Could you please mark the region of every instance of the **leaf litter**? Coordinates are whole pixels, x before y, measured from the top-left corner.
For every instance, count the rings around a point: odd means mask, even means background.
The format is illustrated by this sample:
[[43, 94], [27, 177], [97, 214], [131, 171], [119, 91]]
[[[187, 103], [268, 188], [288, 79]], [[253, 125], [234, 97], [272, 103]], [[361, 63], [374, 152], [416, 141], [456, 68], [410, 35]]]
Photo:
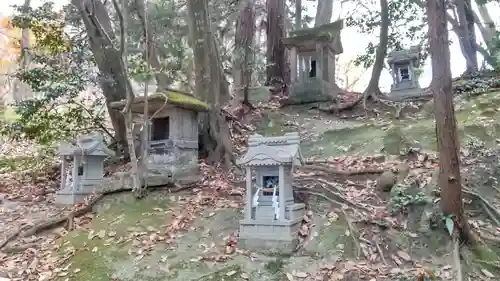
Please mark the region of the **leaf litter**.
[[[340, 258], [312, 272], [303, 271], [287, 272], [286, 276], [288, 280], [342, 280], [353, 274], [364, 276], [366, 280], [379, 280], [396, 276], [407, 275], [418, 277], [432, 274], [425, 264], [415, 259], [404, 249], [388, 250], [386, 245], [373, 238], [380, 233], [380, 221], [385, 221], [392, 229], [405, 229], [405, 218], [400, 216], [391, 216], [387, 210], [387, 203], [376, 194], [374, 177], [369, 175], [351, 177], [348, 173], [354, 171], [392, 169], [401, 162], [395, 158], [380, 162], [378, 157], [365, 157], [343, 156], [321, 160], [317, 159], [308, 159], [309, 165], [322, 166], [323, 170], [300, 169], [296, 174], [298, 180], [305, 179], [303, 185], [308, 191], [319, 185], [323, 189], [330, 189], [344, 196], [342, 208], [354, 225], [364, 224], [363, 229], [349, 229], [345, 232], [359, 243], [362, 255], [357, 259]], [[163, 228], [150, 226], [145, 230], [130, 228], [125, 236], [119, 235], [113, 230], [88, 231], [88, 240], [99, 239], [104, 241], [105, 245], [125, 243], [132, 245], [129, 253], [136, 261], [141, 260], [150, 253], [157, 243], [173, 245], [176, 239], [183, 236], [187, 231], [196, 231], [192, 225], [195, 219], [200, 216], [212, 216], [221, 208], [239, 208], [243, 206], [242, 198], [244, 194], [242, 173], [234, 169], [226, 173], [219, 167], [214, 167], [201, 163], [202, 177], [195, 188], [188, 193], [177, 197], [178, 206], [168, 210], [154, 208], [155, 212], [172, 214], [172, 222]], [[9, 278], [13, 280], [51, 280], [56, 276], [70, 278], [82, 270], [70, 262], [76, 253], [75, 247], [56, 244], [57, 239], [66, 235], [68, 231], [62, 226], [36, 235], [20, 238], [11, 243], [0, 252], [0, 277]], [[51, 172], [38, 174], [36, 180], [26, 178], [27, 173], [3, 174], [0, 183], [0, 215], [2, 236], [7, 236], [16, 229], [35, 225], [39, 222], [69, 212], [73, 209], [58, 207], [53, 204], [53, 194], [58, 187], [57, 178]], [[251, 252], [237, 248], [238, 232], [221, 240], [223, 246], [217, 250], [217, 245], [199, 245], [203, 252], [193, 261], [200, 262], [224, 262], [236, 255], [253, 256]], [[436, 167], [437, 157], [433, 154], [418, 153], [417, 157], [408, 161], [409, 167], [417, 173], [411, 175], [414, 181], [420, 181], [422, 187], [429, 183], [432, 170]], [[305, 243], [312, 234], [311, 229], [313, 225], [312, 212], [307, 212], [300, 230], [301, 243]], [[472, 221], [476, 228], [499, 237], [500, 231], [495, 227], [478, 219]], [[244, 149], [246, 138], [241, 132], [241, 127], [239, 131], [232, 131], [232, 138], [239, 138], [237, 150], [241, 153]], [[90, 214], [74, 219], [74, 227], [83, 228], [94, 216]], [[328, 214], [330, 223], [335, 223], [342, 213], [338, 208]], [[450, 268], [444, 266], [437, 274], [445, 278], [450, 277]], [[161, 259], [164, 264], [163, 271], [169, 271], [166, 256]], [[483, 269], [483, 275], [492, 278], [493, 273]], [[241, 273], [240, 277], [245, 280], [249, 279], [248, 273]], [[215, 209], [207, 215], [203, 211], [208, 207]], [[227, 276], [236, 275], [237, 271], [228, 271]], [[92, 247], [91, 252], [101, 251], [98, 247]], [[55, 252], [62, 249], [63, 255]], [[389, 262], [384, 261], [384, 254]]]

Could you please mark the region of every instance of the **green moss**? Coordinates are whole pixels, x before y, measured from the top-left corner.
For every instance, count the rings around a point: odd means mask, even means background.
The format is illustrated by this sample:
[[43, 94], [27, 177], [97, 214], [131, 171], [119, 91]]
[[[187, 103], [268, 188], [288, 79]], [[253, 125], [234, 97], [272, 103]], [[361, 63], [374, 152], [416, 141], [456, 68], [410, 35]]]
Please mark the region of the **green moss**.
[[270, 261], [264, 265], [264, 268], [272, 274], [276, 274], [280, 272], [281, 272], [285, 265], [285, 262], [283, 258], [279, 257], [278, 257], [274, 260]]
[[[68, 263], [72, 264], [68, 272], [73, 272], [72, 275], [78, 280], [97, 281], [106, 281], [110, 280], [115, 268], [116, 263], [123, 262], [133, 264], [133, 258], [127, 253], [132, 246], [130, 243], [124, 241], [131, 230], [136, 232], [152, 230], [151, 227], [158, 229], [167, 222], [168, 218], [158, 207], [166, 211], [172, 204], [170, 201], [153, 194], [139, 201], [135, 200], [132, 195], [128, 194], [106, 198], [99, 208], [98, 215], [88, 224], [90, 231], [80, 230], [71, 232], [59, 241], [62, 245], [59, 250], [59, 254], [63, 255], [68, 248], [72, 248], [76, 250], [74, 257]], [[95, 237], [89, 240], [89, 232], [93, 230], [95, 234], [102, 230], [106, 231], [106, 236], [103, 238]], [[149, 278], [140, 280], [155, 281]], [[74, 272], [77, 267], [79, 272]]]
[[[165, 92], [168, 98], [168, 102], [181, 106], [185, 105], [186, 106], [191, 106], [199, 108], [203, 110], [208, 110], [209, 107], [207, 103], [193, 96], [186, 95], [179, 93], [172, 92], [168, 91], [170, 92]], [[158, 93], [156, 94], [160, 95], [163, 93]]]
[[197, 281], [227, 281], [240, 280], [241, 271], [241, 267], [238, 265], [231, 265], [233, 266], [226, 267], [209, 274], [201, 277], [202, 278], [197, 279]]

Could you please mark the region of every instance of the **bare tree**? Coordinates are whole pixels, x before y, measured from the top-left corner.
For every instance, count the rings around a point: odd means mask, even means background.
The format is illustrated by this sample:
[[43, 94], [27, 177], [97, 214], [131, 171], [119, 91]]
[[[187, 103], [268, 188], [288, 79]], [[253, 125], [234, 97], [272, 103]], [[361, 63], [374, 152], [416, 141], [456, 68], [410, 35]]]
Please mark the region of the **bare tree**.
[[444, 1], [431, 0], [427, 0], [427, 12], [429, 32], [430, 53], [431, 57], [433, 78], [430, 87], [433, 94], [435, 110], [438, 147], [440, 164], [439, 183], [441, 190], [441, 203], [444, 215], [454, 215], [455, 227], [463, 238], [470, 241], [473, 235], [464, 213], [462, 198], [462, 191], [460, 169], [459, 164], [459, 144], [457, 132], [456, 120], [454, 110], [452, 90], [452, 81], [450, 65], [450, 53], [448, 43], [448, 34], [446, 16], [446, 9]]
[[380, 77], [383, 69], [384, 63], [387, 53], [388, 40], [389, 20], [389, 15], [388, 0], [380, 0], [381, 16], [381, 23], [379, 40], [380, 40], [379, 44], [376, 51], [375, 61], [373, 66], [372, 71], [371, 77], [368, 85], [363, 94], [363, 104], [366, 109], [366, 103], [367, 99], [371, 97], [372, 99], [377, 100], [380, 93], [379, 84]]
[[466, 72], [469, 73], [477, 71], [477, 52], [475, 47], [476, 43], [475, 33], [474, 28], [474, 19], [473, 21], [471, 2], [470, 0], [456, 0], [455, 3], [459, 26], [458, 27], [457, 34], [460, 38], [459, 42], [461, 46], [462, 52], [466, 61]]

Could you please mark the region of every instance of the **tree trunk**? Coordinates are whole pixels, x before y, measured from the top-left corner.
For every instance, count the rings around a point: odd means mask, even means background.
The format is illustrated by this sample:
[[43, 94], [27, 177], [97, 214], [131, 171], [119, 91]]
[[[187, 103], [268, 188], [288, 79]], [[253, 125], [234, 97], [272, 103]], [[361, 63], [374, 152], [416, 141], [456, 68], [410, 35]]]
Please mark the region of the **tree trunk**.
[[318, 0], [317, 9], [315, 18], [315, 22], [314, 26], [318, 26], [332, 22], [331, 21], [333, 9], [333, 0]]
[[[25, 71], [29, 64], [29, 34], [30, 30], [27, 28], [22, 28], [22, 36], [20, 44], [21, 52], [20, 51], [19, 66], [21, 71]], [[17, 102], [24, 100], [27, 96], [29, 90], [27, 85], [23, 85], [23, 84], [17, 77], [14, 81], [13, 90], [13, 100]], [[28, 13], [30, 8], [31, 0], [25, 0], [23, 7], [23, 13]]]
[[[455, 3], [458, 17], [459, 27], [457, 35], [459, 35], [459, 40], [462, 47], [464, 57], [466, 61], [466, 73], [471, 73], [477, 71], [477, 54], [475, 46], [475, 33], [473, 28], [469, 30], [471, 18], [471, 11], [466, 4], [466, 0], [457, 0]], [[474, 40], [474, 43], [471, 42]], [[472, 20], [473, 23], [473, 17]]]
[[477, 45], [475, 27], [474, 12], [472, 9], [472, 4], [471, 0], [465, 0], [465, 16], [467, 24], [468, 38], [471, 49], [470, 54], [472, 63], [474, 67], [470, 70], [472, 71], [477, 71], [478, 69], [477, 49]]
[[296, 0], [295, 7], [295, 24], [294, 29], [297, 30], [301, 29], [302, 27], [302, 0]]
[[[99, 0], [86, 0], [82, 1], [78, 0], [72, 0], [72, 4], [77, 8], [82, 19], [86, 29], [90, 47], [92, 51], [97, 65], [100, 72], [100, 84], [105, 98], [108, 111], [115, 133], [115, 138], [118, 143], [118, 154], [122, 148], [127, 159], [129, 157], [129, 153], [126, 135], [125, 119], [123, 115], [119, 112], [110, 108], [109, 103], [122, 100], [126, 98], [126, 89], [129, 82], [121, 63], [121, 53], [115, 48], [111, 48], [110, 46], [115, 38], [106, 6]], [[101, 28], [104, 32], [100, 32]]]
[[364, 106], [366, 109], [366, 102], [369, 97], [373, 98], [374, 100], [378, 99], [377, 95], [380, 93], [379, 84], [380, 77], [384, 66], [384, 61], [386, 57], [387, 53], [388, 39], [389, 21], [389, 17], [388, 0], [380, 0], [381, 14], [380, 41], [376, 51], [376, 55], [374, 63], [370, 80], [368, 85], [364, 92], [363, 97]]
[[144, 0], [135, 0], [135, 10], [137, 14], [142, 26], [143, 26], [144, 34], [147, 34], [147, 38], [145, 38], [145, 43], [147, 47], [146, 54], [147, 52], [146, 60], [151, 66], [154, 73], [158, 88], [166, 89], [172, 82], [163, 72], [163, 67], [160, 61], [155, 43], [154, 35], [152, 25], [150, 21], [146, 21], [146, 9], [145, 5]]
[[187, 0], [189, 31], [194, 54], [195, 68], [195, 83], [196, 93], [209, 104], [210, 108], [208, 114], [204, 114], [200, 119], [201, 123], [200, 133], [201, 139], [201, 146], [200, 155], [207, 157], [209, 162], [214, 163], [222, 160], [228, 166], [232, 163], [233, 159], [229, 128], [221, 109], [224, 102], [224, 97], [229, 96], [227, 86], [223, 87], [225, 82], [214, 36], [212, 32], [210, 18], [208, 14], [207, 1]]
[[286, 74], [285, 47], [282, 42], [285, 35], [285, 0], [267, 0], [267, 25], [266, 29], [267, 39], [267, 72], [266, 85], [271, 85], [287, 83], [288, 78]]
[[246, 2], [239, 13], [240, 15], [236, 23], [235, 43], [234, 66], [233, 64], [234, 71], [233, 75], [234, 79], [235, 102], [244, 104], [252, 107], [248, 97], [249, 87], [251, 83], [253, 64], [253, 45], [255, 30], [255, 23], [254, 0], [246, 0]]
[[452, 81], [450, 65], [450, 53], [448, 43], [448, 34], [446, 16], [446, 8], [443, 1], [427, 0], [427, 13], [429, 29], [429, 39], [433, 78], [430, 87], [433, 94], [435, 110], [438, 147], [440, 163], [439, 182], [441, 189], [441, 204], [444, 215], [454, 215], [455, 221], [455, 227], [464, 239], [470, 239], [471, 235], [471, 231], [464, 213], [461, 188], [461, 180], [459, 162], [459, 146], [453, 102], [452, 87]]

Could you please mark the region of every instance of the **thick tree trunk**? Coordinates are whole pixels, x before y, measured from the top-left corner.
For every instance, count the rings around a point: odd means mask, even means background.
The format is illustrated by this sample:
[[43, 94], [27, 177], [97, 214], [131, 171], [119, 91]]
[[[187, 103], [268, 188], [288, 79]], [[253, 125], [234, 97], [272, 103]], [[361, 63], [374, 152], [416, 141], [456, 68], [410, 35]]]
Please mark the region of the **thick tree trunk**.
[[378, 100], [377, 95], [380, 93], [379, 84], [380, 77], [383, 69], [384, 63], [387, 53], [388, 39], [389, 21], [389, 17], [388, 0], [380, 0], [381, 14], [380, 41], [376, 51], [376, 55], [374, 63], [370, 80], [368, 85], [364, 92], [363, 97], [364, 105], [366, 109], [366, 102], [369, 97], [371, 97], [375, 100]]
[[246, 0], [246, 2], [239, 13], [240, 15], [236, 23], [235, 43], [234, 66], [233, 64], [234, 71], [233, 75], [234, 79], [235, 102], [244, 104], [252, 107], [249, 101], [248, 93], [252, 78], [253, 60], [254, 55], [252, 49], [255, 31], [255, 23], [254, 0]]
[[222, 113], [221, 109], [226, 99], [229, 95], [227, 86], [223, 87], [226, 83], [223, 75], [214, 35], [212, 32], [210, 19], [208, 13], [207, 1], [188, 0], [187, 5], [189, 18], [188, 23], [195, 61], [195, 86], [197, 94], [210, 105], [209, 113], [201, 117], [201, 127], [200, 131], [201, 141], [201, 148], [200, 155], [206, 156], [211, 163], [222, 161], [229, 166], [233, 160], [232, 147], [228, 125]]
[[[82, 1], [78, 0], [72, 0], [72, 4], [77, 8], [85, 26], [87, 33], [91, 50], [92, 50], [97, 65], [100, 72], [100, 83], [106, 102], [107, 107], [115, 133], [115, 138], [119, 144], [118, 153], [122, 148], [127, 159], [129, 157], [124, 116], [119, 112], [110, 108], [109, 103], [122, 100], [126, 98], [126, 89], [128, 82], [125, 72], [121, 63], [121, 53], [115, 48], [111, 48], [110, 45], [115, 38], [106, 6], [99, 0], [86, 0]], [[105, 33], [101, 32], [101, 27]]]
[[267, 25], [266, 29], [267, 39], [267, 72], [266, 85], [272, 85], [282, 83], [287, 83], [288, 79], [286, 71], [285, 51], [285, 47], [282, 42], [285, 35], [285, 0], [267, 0]]
[[452, 87], [452, 81], [450, 65], [450, 53], [448, 43], [448, 34], [446, 16], [446, 8], [443, 1], [427, 0], [427, 11], [429, 30], [430, 52], [431, 57], [433, 78], [430, 87], [433, 94], [435, 109], [438, 146], [440, 163], [439, 184], [441, 188], [441, 204], [444, 215], [454, 215], [455, 219], [455, 227], [460, 233], [463, 238], [470, 239], [471, 231], [464, 213], [462, 200], [461, 181], [459, 162], [459, 146], [453, 102]]

